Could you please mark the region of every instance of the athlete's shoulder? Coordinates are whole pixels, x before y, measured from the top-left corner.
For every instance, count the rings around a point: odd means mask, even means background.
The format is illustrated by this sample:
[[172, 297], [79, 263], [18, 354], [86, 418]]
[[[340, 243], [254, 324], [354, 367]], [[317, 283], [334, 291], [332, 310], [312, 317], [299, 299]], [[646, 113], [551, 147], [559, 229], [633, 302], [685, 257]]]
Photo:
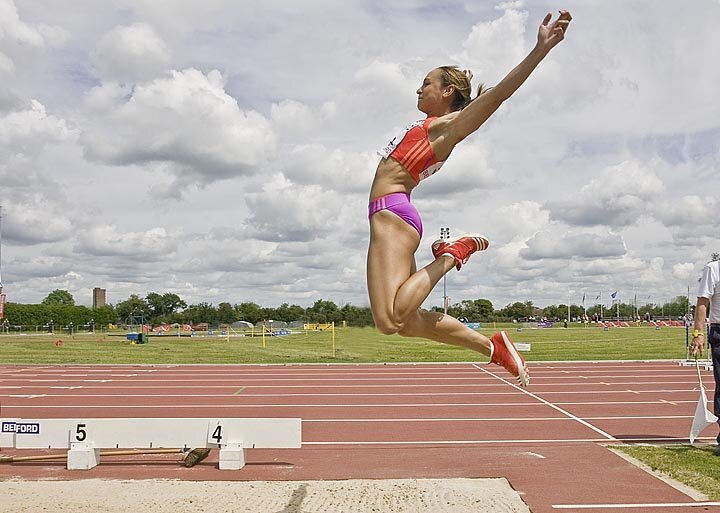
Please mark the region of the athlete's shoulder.
[[451, 132], [453, 126], [453, 122], [456, 118], [459, 112], [457, 111], [438, 117], [428, 118], [429, 122], [425, 125], [428, 131], [428, 135], [430, 140], [434, 141], [438, 139], [446, 139]]

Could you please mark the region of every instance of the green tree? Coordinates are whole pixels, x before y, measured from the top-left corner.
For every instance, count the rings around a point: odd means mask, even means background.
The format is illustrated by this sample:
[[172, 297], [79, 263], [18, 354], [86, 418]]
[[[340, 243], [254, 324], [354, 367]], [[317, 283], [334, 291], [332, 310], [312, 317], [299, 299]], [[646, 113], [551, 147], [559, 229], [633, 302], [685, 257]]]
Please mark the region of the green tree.
[[112, 305], [107, 304], [103, 306], [92, 310], [92, 316], [91, 318], [94, 322], [96, 329], [105, 328], [110, 324], [113, 324], [117, 322], [117, 315], [115, 309]]
[[297, 305], [288, 305], [287, 303], [283, 303], [280, 307], [276, 308], [274, 314], [273, 313], [275, 319], [287, 322], [297, 321], [305, 319], [305, 309]]
[[234, 307], [236, 314], [236, 320], [243, 320], [255, 324], [264, 319], [260, 306], [251, 302], [243, 302], [245, 303], [236, 304]]
[[307, 309], [307, 314], [311, 322], [325, 323], [334, 322], [338, 323], [341, 319], [340, 311], [335, 302], [323, 300], [317, 300], [313, 305], [313, 306]]
[[227, 302], [223, 302], [218, 304], [217, 311], [217, 321], [221, 323], [227, 324], [231, 324], [236, 321], [236, 312], [231, 304]]
[[117, 316], [119, 322], [123, 323], [128, 322], [129, 316], [138, 316], [142, 314], [146, 316], [151, 312], [151, 308], [144, 299], [133, 293], [127, 300], [119, 302], [115, 305], [115, 309]]
[[663, 308], [665, 316], [669, 316], [677, 318], [685, 315], [688, 311], [688, 300], [687, 296], [676, 296], [670, 303], [666, 303]]
[[542, 309], [542, 315], [546, 318], [552, 320], [558, 320], [562, 318], [562, 314], [560, 312], [560, 308], [556, 305], [549, 305]]
[[490, 300], [484, 299], [478, 299], [474, 300], [464, 300], [458, 305], [452, 305], [457, 307], [457, 311], [455, 308], [449, 308], [447, 312], [455, 317], [463, 317], [472, 322], [488, 321], [492, 319], [494, 314], [493, 306]]
[[186, 308], [187, 304], [176, 294], [170, 293], [166, 293], [162, 295], [154, 292], [149, 292], [145, 299], [150, 308], [150, 316], [154, 318], [161, 318], [169, 316], [177, 311], [177, 310]]
[[158, 317], [164, 314], [164, 306], [162, 302], [162, 297], [159, 293], [151, 292], [146, 295], [145, 300], [149, 307], [151, 311], [147, 312], [149, 317]]
[[59, 305], [74, 306], [75, 302], [73, 296], [66, 290], [56, 289], [50, 293], [42, 300], [41, 304], [46, 305]]
[[374, 326], [374, 322], [371, 310], [369, 307], [356, 307], [350, 304], [345, 304], [340, 310], [341, 319], [347, 321], [349, 326], [358, 327]]
[[516, 302], [510, 305], [508, 305], [500, 311], [500, 315], [507, 318], [511, 319], [520, 320], [529, 317], [533, 315], [534, 307], [532, 301], [527, 301], [524, 303], [520, 302]]
[[570, 312], [571, 318], [582, 318], [585, 313], [585, 311], [581, 305], [577, 305], [573, 304], [571, 305], [570, 306]]
[[97, 328], [106, 327], [110, 323], [115, 321], [114, 309], [108, 305], [99, 309], [92, 310], [84, 306], [53, 304], [49, 305], [37, 304], [28, 304], [6, 303], [6, 317], [11, 324], [28, 328], [46, 326], [51, 320], [56, 330], [62, 329], [72, 323], [73, 329], [81, 329], [92, 320]]
[[212, 304], [205, 302], [200, 302], [200, 303], [188, 306], [183, 313], [183, 318], [187, 321], [194, 323], [199, 323], [204, 322], [213, 325], [217, 323], [217, 309]]

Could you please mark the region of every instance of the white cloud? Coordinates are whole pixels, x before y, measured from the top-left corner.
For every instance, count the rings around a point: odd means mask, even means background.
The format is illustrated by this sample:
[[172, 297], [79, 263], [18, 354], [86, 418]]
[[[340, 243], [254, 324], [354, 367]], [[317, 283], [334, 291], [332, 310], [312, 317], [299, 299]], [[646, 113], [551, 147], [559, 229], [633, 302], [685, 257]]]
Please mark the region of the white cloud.
[[517, 10], [510, 5], [502, 16], [494, 20], [481, 22], [474, 25], [471, 32], [463, 43], [463, 51], [456, 56], [454, 60], [472, 69], [475, 76], [481, 81], [490, 80], [493, 84], [503, 77], [497, 73], [506, 72], [513, 68], [524, 56], [525, 51], [523, 38], [528, 18], [528, 12]]
[[[24, 57], [32, 56], [34, 52], [42, 52], [48, 47], [59, 47], [66, 43], [70, 37], [70, 33], [58, 26], [41, 23], [36, 25], [25, 23], [20, 17], [14, 0], [0, 0], [0, 48], [4, 49], [0, 53], [0, 72], [14, 76], [18, 67], [25, 67]], [[19, 64], [14, 63], [19, 59]]]
[[57, 142], [62, 141], [72, 135], [65, 121], [47, 113], [45, 106], [33, 99], [28, 108], [11, 112], [4, 116], [0, 117], [0, 145], [4, 146], [14, 152], [35, 153], [44, 145], [50, 142]]
[[695, 272], [696, 265], [690, 262], [683, 263], [674, 264], [672, 268], [672, 273], [675, 278], [681, 281], [687, 281], [691, 280], [694, 275], [698, 273]]
[[143, 232], [130, 232], [120, 233], [116, 226], [97, 226], [79, 235], [75, 249], [78, 253], [104, 257], [131, 257], [136, 261], [142, 261], [146, 259], [154, 260], [170, 255], [178, 249], [178, 237], [167, 233], [165, 229], [160, 227], [152, 228]]
[[[94, 114], [81, 138], [88, 158], [117, 165], [161, 163], [169, 165], [168, 170], [180, 178], [202, 183], [235, 176], [257, 173], [274, 155], [276, 141], [268, 120], [257, 112], [242, 110], [234, 99], [225, 92], [222, 75], [215, 70], [206, 74], [194, 69], [171, 72], [168, 77], [137, 85], [129, 97], [119, 97], [120, 88], [111, 84], [109, 94], [95, 90], [89, 99]], [[106, 111], [99, 111], [104, 106], [108, 107]]]
[[0, 71], [4, 72], [7, 74], [15, 74], [15, 66], [12, 60], [4, 53], [0, 52]]
[[155, 31], [152, 26], [146, 23], [135, 23], [131, 25], [116, 27], [102, 37], [97, 46], [93, 60], [101, 78], [105, 81], [113, 81], [123, 83], [133, 83], [157, 76], [162, 74], [169, 60], [168, 48], [162, 39]]
[[279, 175], [269, 180], [261, 192], [248, 194], [246, 199], [252, 213], [246, 221], [247, 234], [258, 239], [270, 241], [298, 241], [312, 244], [314, 240], [325, 238], [332, 233], [341, 233], [344, 229], [356, 227], [358, 223], [358, 216], [364, 222], [361, 214], [367, 212], [365, 203], [350, 201], [347, 196], [330, 192], [319, 185], [301, 186], [295, 185], [284, 177]]
[[645, 215], [650, 207], [652, 200], [664, 190], [663, 184], [651, 167], [636, 161], [626, 161], [617, 165], [611, 166], [591, 178], [589, 183], [581, 188], [577, 197], [571, 200], [563, 200], [550, 203], [551, 217], [573, 225], [586, 226], [598, 225], [623, 226], [635, 223], [641, 215]]
[[596, 258], [621, 257], [627, 252], [622, 238], [615, 234], [597, 235], [589, 233], [566, 233], [559, 236], [555, 233], [547, 232], [539, 232], [526, 242], [528, 247], [520, 251], [520, 255], [526, 259], [533, 260], [552, 258], [570, 259], [577, 258]]
[[499, 206], [496, 211], [492, 212], [493, 216], [492, 221], [490, 224], [503, 242], [510, 240], [519, 240], [523, 241], [533, 236], [536, 232], [546, 229], [550, 223], [549, 212], [542, 207], [539, 203], [532, 201], [526, 200], [506, 205]]
[[41, 34], [34, 28], [20, 19], [15, 4], [13, 0], [0, 0], [0, 37], [11, 44], [16, 44], [25, 45], [33, 47], [44, 47], [44, 40]]
[[62, 241], [72, 233], [72, 222], [52, 200], [36, 193], [25, 202], [6, 201], [3, 207], [4, 216], [3, 223], [3, 232], [4, 240], [14, 244], [32, 246], [37, 244]]

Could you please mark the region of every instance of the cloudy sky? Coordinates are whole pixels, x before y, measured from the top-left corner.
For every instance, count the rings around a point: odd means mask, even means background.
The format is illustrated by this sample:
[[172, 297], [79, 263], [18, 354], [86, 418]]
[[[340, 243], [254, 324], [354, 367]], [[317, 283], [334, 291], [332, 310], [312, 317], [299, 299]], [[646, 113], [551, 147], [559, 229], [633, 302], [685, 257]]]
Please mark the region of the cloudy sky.
[[[694, 290], [701, 268], [720, 247], [717, 226], [720, 186], [720, 31], [720, 0], [568, 1], [563, 5], [532, 0], [499, 3], [455, 0], [268, 0], [260, 3], [225, 0], [0, 0], [0, 203], [2, 207], [2, 284], [10, 302], [37, 303], [54, 289], [70, 290], [78, 304], [90, 305], [92, 287], [104, 287], [112, 304], [137, 294], [174, 292], [189, 303], [254, 302], [264, 306], [309, 305], [318, 299], [366, 306], [367, 194], [378, 159], [375, 152], [408, 123], [424, 117], [416, 110], [416, 90], [425, 74], [438, 65], [455, 64], [474, 70], [474, 83], [496, 84], [532, 47], [544, 14], [570, 8], [574, 19], [567, 36], [523, 86], [481, 129], [458, 147], [441, 171], [412, 193], [426, 228], [417, 264], [429, 262], [431, 244], [445, 225], [455, 233], [480, 230], [492, 241], [489, 250], [446, 278], [451, 302], [487, 297], [498, 308], [521, 299], [540, 305], [602, 300], [617, 290], [620, 300], [659, 303]], [[442, 305], [442, 286], [437, 287], [425, 306]]]

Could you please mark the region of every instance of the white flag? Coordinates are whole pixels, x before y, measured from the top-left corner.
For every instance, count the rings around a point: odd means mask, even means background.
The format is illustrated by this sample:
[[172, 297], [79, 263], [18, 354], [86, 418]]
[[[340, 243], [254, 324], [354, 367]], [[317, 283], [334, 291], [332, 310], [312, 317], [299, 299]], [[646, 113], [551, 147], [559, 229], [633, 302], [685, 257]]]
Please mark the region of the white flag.
[[707, 399], [704, 387], [700, 384], [700, 397], [697, 405], [690, 432], [689, 440], [692, 445], [695, 440], [702, 431], [710, 425], [718, 422], [718, 417], [709, 411], [707, 407], [708, 406]]

